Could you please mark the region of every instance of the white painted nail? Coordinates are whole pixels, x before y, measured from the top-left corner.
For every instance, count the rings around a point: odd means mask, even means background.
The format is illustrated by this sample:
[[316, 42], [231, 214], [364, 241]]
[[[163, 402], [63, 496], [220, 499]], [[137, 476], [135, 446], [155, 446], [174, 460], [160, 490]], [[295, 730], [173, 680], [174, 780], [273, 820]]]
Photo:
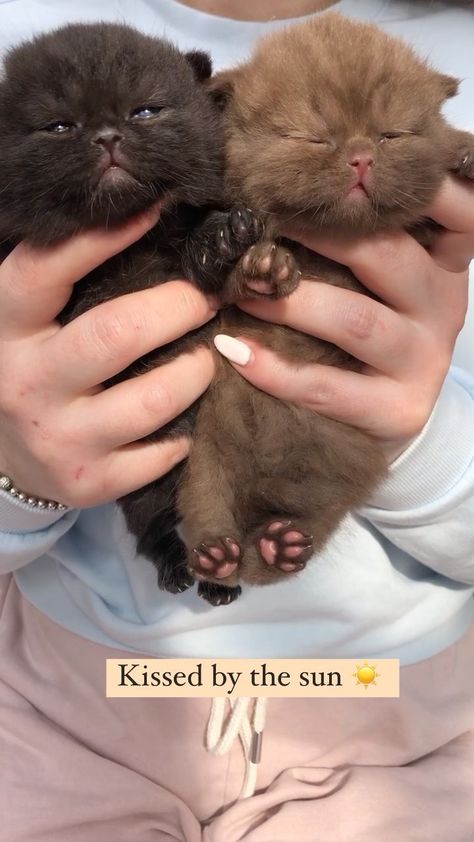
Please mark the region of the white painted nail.
[[252, 351], [245, 343], [233, 337], [222, 334], [214, 336], [214, 344], [218, 351], [225, 357], [231, 361], [239, 365], [244, 366], [252, 359]]

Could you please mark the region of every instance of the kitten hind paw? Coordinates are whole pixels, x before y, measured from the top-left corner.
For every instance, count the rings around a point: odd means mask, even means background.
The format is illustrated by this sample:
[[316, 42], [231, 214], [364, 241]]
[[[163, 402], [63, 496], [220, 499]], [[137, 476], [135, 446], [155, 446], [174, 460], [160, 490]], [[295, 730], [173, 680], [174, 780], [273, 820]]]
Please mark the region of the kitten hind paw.
[[237, 599], [241, 593], [241, 586], [229, 587], [209, 582], [200, 582], [198, 588], [198, 595], [213, 606], [228, 605]]
[[195, 581], [193, 577], [189, 573], [186, 568], [181, 567], [178, 569], [173, 571], [165, 570], [158, 570], [158, 587], [162, 590], [172, 594], [179, 594], [184, 592], [194, 585]]
[[238, 568], [241, 558], [241, 548], [237, 541], [229, 537], [214, 538], [200, 544], [193, 549], [191, 558], [188, 565], [188, 571], [191, 575], [200, 580], [215, 579], [224, 579], [234, 574]]
[[290, 521], [272, 521], [264, 529], [257, 541], [257, 549], [263, 561], [267, 564], [289, 574], [302, 570], [313, 553], [313, 537], [306, 535]]

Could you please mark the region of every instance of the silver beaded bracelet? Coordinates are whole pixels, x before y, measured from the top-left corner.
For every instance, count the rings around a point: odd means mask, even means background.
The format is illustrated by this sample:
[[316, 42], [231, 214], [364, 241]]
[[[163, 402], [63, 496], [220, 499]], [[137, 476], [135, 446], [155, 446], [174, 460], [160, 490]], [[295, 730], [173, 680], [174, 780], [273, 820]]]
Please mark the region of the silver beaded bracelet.
[[0, 475], [0, 490], [7, 492], [14, 498], [30, 506], [41, 510], [52, 511], [58, 510], [61, 511], [65, 511], [68, 507], [58, 502], [35, 497], [20, 490], [16, 487], [11, 479], [5, 475]]

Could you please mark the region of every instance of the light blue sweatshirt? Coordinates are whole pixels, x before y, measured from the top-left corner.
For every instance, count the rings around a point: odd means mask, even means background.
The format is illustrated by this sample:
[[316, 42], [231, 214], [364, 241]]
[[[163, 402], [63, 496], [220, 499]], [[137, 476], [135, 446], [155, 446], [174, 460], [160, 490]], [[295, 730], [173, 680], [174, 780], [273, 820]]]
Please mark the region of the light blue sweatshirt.
[[[312, 560], [302, 573], [288, 581], [263, 588], [244, 586], [241, 598], [229, 606], [214, 608], [198, 598], [195, 588], [177, 597], [157, 590], [154, 566], [136, 554], [134, 540], [127, 532], [121, 512], [115, 504], [63, 514], [36, 511], [0, 492], [0, 573], [13, 572], [24, 596], [57, 623], [89, 640], [162, 657], [398, 657], [405, 665], [428, 657], [449, 646], [468, 629], [474, 612], [474, 378], [458, 367], [447, 380], [431, 418], [421, 435], [393, 465], [389, 477], [363, 511], [347, 517], [323, 552]], [[211, 51], [217, 66], [229, 65], [244, 56], [267, 25], [232, 22], [191, 10], [170, 0], [98, 3], [86, 0], [78, 12], [59, 0], [16, 0], [0, 3], [0, 49], [35, 33], [72, 20], [122, 20], [148, 32], [169, 37], [184, 48], [200, 46]], [[438, 4], [414, 4], [343, 0], [338, 9], [355, 17], [371, 20], [408, 39], [441, 70], [465, 78], [461, 95], [448, 104], [448, 117], [459, 126], [474, 130], [474, 69], [473, 64], [474, 14]], [[474, 322], [472, 309], [457, 348], [457, 362], [474, 372]]]

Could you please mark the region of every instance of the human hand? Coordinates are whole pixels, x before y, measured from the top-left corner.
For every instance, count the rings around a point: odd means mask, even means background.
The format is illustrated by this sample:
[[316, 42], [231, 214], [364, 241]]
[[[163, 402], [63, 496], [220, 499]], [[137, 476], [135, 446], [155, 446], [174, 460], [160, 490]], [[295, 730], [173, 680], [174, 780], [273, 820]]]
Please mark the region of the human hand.
[[39, 251], [21, 243], [0, 266], [0, 471], [11, 477], [17, 487], [32, 495], [58, 501], [72, 507], [86, 507], [114, 500], [166, 473], [188, 454], [188, 441], [181, 439], [158, 442], [140, 441], [183, 411], [207, 388], [214, 372], [211, 351], [203, 348], [135, 378], [106, 389], [100, 385], [141, 356], [181, 336], [212, 318], [213, 312], [203, 296], [186, 281], [174, 281], [101, 304], [61, 328], [55, 319], [68, 301], [74, 282], [141, 237], [158, 219], [158, 210], [140, 216], [121, 228], [106, 232], [86, 232], [58, 246]]
[[337, 243], [318, 236], [301, 238], [295, 231], [291, 236], [313, 250], [349, 267], [360, 282], [379, 297], [379, 301], [355, 292], [326, 284], [303, 280], [291, 297], [277, 301], [244, 301], [239, 306], [253, 316], [290, 327], [333, 343], [363, 362], [363, 370], [359, 373], [322, 365], [292, 365], [256, 343], [241, 337], [248, 349], [236, 346], [234, 339], [217, 340], [218, 349], [235, 360], [234, 367], [255, 386], [281, 399], [308, 407], [318, 413], [365, 430], [379, 440], [389, 462], [394, 460], [421, 431], [431, 414], [450, 364], [456, 338], [463, 325], [467, 307], [468, 263], [474, 252], [474, 185], [448, 178], [427, 213], [449, 230], [442, 232], [430, 255], [405, 232], [378, 235], [360, 241]]

